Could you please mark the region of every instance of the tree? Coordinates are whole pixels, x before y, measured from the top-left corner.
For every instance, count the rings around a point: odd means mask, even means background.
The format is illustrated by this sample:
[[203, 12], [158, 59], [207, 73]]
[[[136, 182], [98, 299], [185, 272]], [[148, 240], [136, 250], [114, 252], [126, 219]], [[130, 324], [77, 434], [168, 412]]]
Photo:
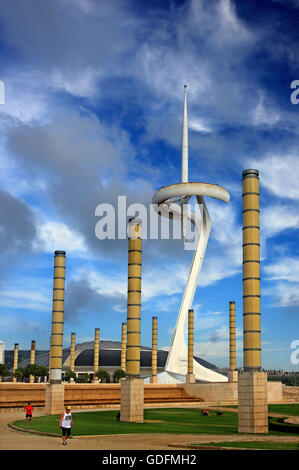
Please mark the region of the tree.
[[23, 368], [17, 368], [13, 374], [13, 378], [14, 377], [17, 379], [22, 379], [24, 377], [25, 373], [25, 369]]
[[29, 377], [31, 375], [35, 376], [39, 376], [40, 374], [39, 375], [40, 370], [40, 366], [36, 364], [29, 364], [25, 367], [24, 371], [24, 375], [25, 377]]
[[37, 367], [39, 367], [39, 371], [38, 376], [40, 377], [44, 377], [48, 376], [48, 368], [44, 366], [40, 365]]
[[88, 373], [83, 373], [85, 374], [79, 374], [81, 375], [77, 378], [76, 376], [75, 381], [77, 383], [86, 383], [90, 382], [90, 377]]
[[110, 382], [110, 375], [108, 371], [104, 369], [99, 369], [96, 373], [95, 375], [99, 378], [101, 382], [111, 383]]
[[71, 371], [67, 371], [66, 373], [65, 371], [64, 378], [63, 380], [66, 381], [70, 381], [71, 378], [75, 380], [76, 379], [76, 375], [75, 372]]
[[10, 375], [10, 373], [6, 366], [4, 365], [6, 364], [0, 364], [0, 381], [2, 380], [2, 376], [6, 376]]
[[118, 383], [119, 382], [121, 378], [125, 378], [126, 376], [125, 372], [121, 369], [117, 369], [119, 370], [115, 370], [113, 374], [113, 381], [114, 383]]

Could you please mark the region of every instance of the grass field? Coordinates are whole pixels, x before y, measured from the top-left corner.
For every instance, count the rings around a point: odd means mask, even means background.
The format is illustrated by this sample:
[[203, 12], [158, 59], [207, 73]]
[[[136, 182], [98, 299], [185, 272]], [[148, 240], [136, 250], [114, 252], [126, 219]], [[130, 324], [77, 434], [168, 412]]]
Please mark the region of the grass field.
[[[242, 448], [248, 449], [269, 450], [299, 450], [299, 443], [295, 443], [269, 442], [265, 441], [261, 442], [255, 441], [257, 442], [249, 441], [243, 441], [238, 442], [226, 442], [210, 443], [202, 444], [203, 446], [220, 447]], [[198, 445], [199, 450], [201, 445]]]
[[[200, 410], [191, 408], [170, 408], [160, 409], [144, 409], [144, 423], [140, 424], [119, 422], [116, 418], [118, 411], [116, 410], [73, 413], [74, 425], [72, 431], [72, 436], [87, 435], [95, 435], [145, 433], [202, 434], [238, 434], [238, 417], [237, 413], [227, 411], [221, 416], [216, 416], [216, 411], [211, 411], [211, 415], [207, 417], [201, 415]], [[49, 415], [47, 416], [33, 418], [32, 422], [29, 426], [24, 419], [13, 423], [13, 424], [22, 429], [30, 429], [42, 432], [61, 435], [58, 427], [60, 415]], [[270, 434], [276, 435], [280, 435], [283, 433], [271, 431]]]
[[269, 413], [286, 414], [294, 416], [299, 416], [299, 404], [295, 403], [293, 404], [272, 404], [268, 405], [268, 409]]
[[[288, 404], [272, 404], [268, 405], [268, 412], [270, 413], [285, 414], [295, 416], [299, 416], [299, 404], [295, 403], [292, 403]], [[220, 406], [224, 408], [232, 408], [237, 409], [239, 405], [223, 405], [225, 406], [218, 405], [218, 407]], [[217, 408], [216, 404], [215, 406], [211, 407], [212, 408]]]

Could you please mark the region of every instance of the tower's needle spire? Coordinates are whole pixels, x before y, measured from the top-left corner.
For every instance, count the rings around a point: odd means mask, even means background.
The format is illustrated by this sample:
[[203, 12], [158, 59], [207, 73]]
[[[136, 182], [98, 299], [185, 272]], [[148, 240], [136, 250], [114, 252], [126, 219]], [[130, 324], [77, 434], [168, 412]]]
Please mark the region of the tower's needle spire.
[[183, 183], [188, 182], [188, 133], [187, 112], [187, 104], [186, 89], [187, 87], [188, 86], [184, 85], [184, 106], [183, 123], [182, 144], [182, 181]]

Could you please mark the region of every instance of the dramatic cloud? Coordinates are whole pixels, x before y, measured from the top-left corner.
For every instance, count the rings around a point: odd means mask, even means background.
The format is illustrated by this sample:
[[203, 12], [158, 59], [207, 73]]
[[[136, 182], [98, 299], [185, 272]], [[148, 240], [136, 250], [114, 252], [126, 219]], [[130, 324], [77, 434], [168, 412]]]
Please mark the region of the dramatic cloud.
[[36, 234], [34, 213], [27, 204], [4, 191], [0, 189], [0, 251], [2, 256], [14, 254], [23, 251], [27, 252], [31, 250], [33, 241]]

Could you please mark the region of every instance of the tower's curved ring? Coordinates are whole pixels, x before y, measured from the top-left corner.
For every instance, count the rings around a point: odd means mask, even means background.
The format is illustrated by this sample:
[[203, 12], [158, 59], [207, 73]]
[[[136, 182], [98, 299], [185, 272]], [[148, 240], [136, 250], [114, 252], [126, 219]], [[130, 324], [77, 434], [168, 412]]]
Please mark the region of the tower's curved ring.
[[198, 182], [185, 182], [171, 185], [163, 187], [155, 193], [152, 199], [152, 203], [159, 205], [166, 202], [172, 198], [183, 197], [201, 196], [199, 197], [207, 196], [222, 200], [227, 203], [229, 202], [230, 198], [229, 193], [223, 188], [217, 185], [213, 184]]

